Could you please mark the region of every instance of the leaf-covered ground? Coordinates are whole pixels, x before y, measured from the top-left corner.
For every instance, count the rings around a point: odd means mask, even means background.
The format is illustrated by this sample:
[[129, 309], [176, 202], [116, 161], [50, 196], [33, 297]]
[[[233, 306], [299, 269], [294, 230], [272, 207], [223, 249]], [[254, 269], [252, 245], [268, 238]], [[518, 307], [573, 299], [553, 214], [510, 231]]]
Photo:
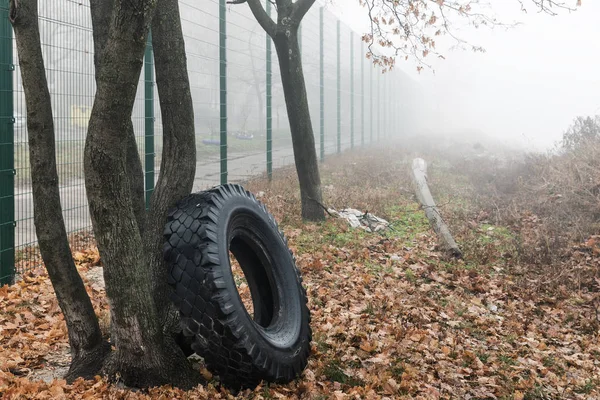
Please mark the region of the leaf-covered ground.
[[[407, 158], [379, 149], [330, 159], [322, 168], [325, 204], [338, 209], [346, 206], [367, 210], [392, 222], [391, 229], [382, 234], [349, 229], [342, 221], [330, 219], [321, 224], [301, 224], [299, 216], [299, 195], [290, 182], [295, 179], [293, 169], [278, 171], [270, 184], [261, 178], [247, 183], [246, 187], [258, 194], [281, 223], [293, 249], [307, 289], [312, 316], [313, 352], [308, 368], [298, 380], [288, 385], [262, 385], [255, 390], [233, 395], [218, 386], [217, 380], [188, 392], [166, 387], [137, 392], [108, 384], [100, 378], [68, 385], [60, 379], [48, 382], [36, 380], [42, 372], [68, 364], [67, 330], [45, 272], [37, 268], [13, 286], [0, 288], [0, 392], [4, 398], [227, 398], [378, 399], [382, 398], [533, 399], [600, 399], [600, 342], [598, 332], [597, 292], [564, 290], [537, 292], [522, 283], [528, 278], [514, 256], [512, 235], [509, 228], [490, 225], [459, 191], [436, 193], [445, 200], [442, 209], [459, 233], [457, 239], [465, 249], [465, 260], [450, 260], [437, 251], [435, 236], [411, 194]], [[107, 303], [101, 286], [88, 280], [88, 273], [102, 263], [93, 245], [74, 253], [103, 326], [107, 330]], [[596, 252], [584, 262], [598, 265]], [[210, 379], [210, 374], [200, 366], [201, 372]], [[246, 289], [240, 276], [240, 289]]]

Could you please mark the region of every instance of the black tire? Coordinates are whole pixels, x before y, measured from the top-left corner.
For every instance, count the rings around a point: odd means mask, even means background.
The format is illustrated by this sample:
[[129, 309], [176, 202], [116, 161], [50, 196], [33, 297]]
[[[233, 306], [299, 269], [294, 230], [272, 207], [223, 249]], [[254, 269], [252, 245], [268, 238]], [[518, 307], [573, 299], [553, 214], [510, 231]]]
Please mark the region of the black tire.
[[[183, 199], [170, 211], [166, 225], [164, 254], [169, 266], [169, 282], [174, 289], [172, 299], [180, 311], [184, 335], [192, 339], [192, 349], [205, 360], [208, 369], [219, 376], [222, 384], [232, 388], [254, 388], [261, 380], [283, 383], [291, 381], [305, 369], [310, 351], [311, 333], [306, 293], [293, 256], [273, 217], [253, 195], [238, 185], [226, 184], [207, 191], [193, 194]], [[236, 287], [229, 260], [229, 249], [234, 254], [242, 269], [250, 289], [254, 310], [254, 320], [246, 311]]]

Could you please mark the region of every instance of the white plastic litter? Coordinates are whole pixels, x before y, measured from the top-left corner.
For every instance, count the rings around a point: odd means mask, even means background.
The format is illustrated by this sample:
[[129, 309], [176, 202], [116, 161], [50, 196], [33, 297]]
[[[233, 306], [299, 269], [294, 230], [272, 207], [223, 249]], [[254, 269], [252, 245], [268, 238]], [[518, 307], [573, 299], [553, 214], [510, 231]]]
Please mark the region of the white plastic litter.
[[364, 213], [356, 209], [348, 208], [339, 211], [329, 208], [328, 212], [332, 215], [339, 218], [345, 219], [352, 228], [361, 228], [368, 232], [379, 232], [388, 228], [389, 222], [370, 213]]

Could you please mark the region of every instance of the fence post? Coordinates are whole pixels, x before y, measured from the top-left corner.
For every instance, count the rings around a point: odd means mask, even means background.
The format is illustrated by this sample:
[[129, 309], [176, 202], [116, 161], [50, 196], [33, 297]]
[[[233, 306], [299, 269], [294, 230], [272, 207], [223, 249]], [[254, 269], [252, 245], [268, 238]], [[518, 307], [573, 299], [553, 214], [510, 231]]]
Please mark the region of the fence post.
[[[271, 59], [272, 55], [271, 42], [272, 40], [268, 33], [266, 33], [266, 130], [267, 128], [266, 137], [266, 159], [267, 175], [269, 180], [272, 180], [272, 66]], [[266, 12], [270, 18], [271, 4], [271, 0], [266, 0]]]
[[373, 132], [374, 128], [373, 119], [373, 105], [374, 101], [373, 94], [373, 85], [374, 87], [373, 74], [374, 66], [370, 60], [369, 65], [369, 73], [370, 77], [369, 79], [370, 85], [369, 83], [370, 93], [370, 113], [369, 111], [370, 119], [370, 139], [369, 143], [373, 143]]
[[324, 7], [321, 7], [319, 20], [320, 26], [320, 159], [322, 163], [325, 157], [324, 138], [325, 133], [324, 122], [325, 121], [324, 116], [324, 44], [325, 40], [324, 35]]
[[341, 61], [340, 36], [340, 22], [341, 21], [337, 20], [337, 153], [341, 153], [341, 69], [340, 65]]
[[394, 129], [394, 125], [393, 120], [394, 122], [395, 108], [395, 91], [393, 87], [394, 82], [393, 77], [390, 72], [388, 79], [388, 96], [389, 100], [388, 115], [388, 138], [393, 137]]
[[365, 125], [364, 121], [365, 117], [365, 108], [364, 77], [364, 57], [365, 59], [364, 50], [364, 41], [361, 40], [361, 52], [360, 56], [361, 68], [361, 146], [364, 146], [365, 142], [365, 131], [364, 133]]
[[353, 32], [351, 29], [350, 34], [350, 91], [351, 109], [350, 113], [351, 127], [351, 149], [355, 148], [354, 147], [354, 99], [354, 55]]
[[12, 27], [8, 19], [9, 5], [9, 0], [0, 0], [0, 285], [14, 283], [15, 267], [15, 248], [14, 181], [14, 126], [13, 103], [13, 73], [14, 69], [12, 49]]
[[145, 103], [145, 117], [144, 121], [145, 127], [145, 143], [144, 147], [145, 155], [145, 192], [146, 208], [149, 208], [151, 196], [154, 190], [155, 176], [154, 165], [155, 161], [154, 124], [155, 120], [154, 113], [154, 63], [153, 56], [152, 35], [150, 31], [148, 36], [144, 59]]
[[389, 99], [388, 118], [388, 136], [389, 138], [393, 137], [394, 122], [395, 108], [395, 92], [393, 86], [394, 81], [393, 77], [390, 72], [390, 76], [388, 78], [388, 91], [389, 91], [388, 95]]
[[395, 104], [394, 108], [393, 113], [395, 117], [395, 120], [393, 124], [393, 134], [395, 137], [399, 136], [401, 123], [400, 102], [400, 98], [399, 81], [396, 77], [394, 84], [394, 92]]
[[381, 136], [381, 107], [381, 75], [382, 75], [380, 71], [378, 71], [377, 78], [377, 141], [379, 141]]
[[227, 183], [228, 179], [227, 164], [227, 71], [226, 48], [226, 0], [219, 0], [219, 46], [220, 74], [220, 183], [223, 184]]
[[387, 86], [388, 82], [388, 72], [386, 71], [382, 78], [383, 94], [383, 132], [382, 134], [383, 138], [387, 138], [388, 134], [387, 124], [388, 120], [388, 105], [389, 107], [388, 99], [389, 89]]

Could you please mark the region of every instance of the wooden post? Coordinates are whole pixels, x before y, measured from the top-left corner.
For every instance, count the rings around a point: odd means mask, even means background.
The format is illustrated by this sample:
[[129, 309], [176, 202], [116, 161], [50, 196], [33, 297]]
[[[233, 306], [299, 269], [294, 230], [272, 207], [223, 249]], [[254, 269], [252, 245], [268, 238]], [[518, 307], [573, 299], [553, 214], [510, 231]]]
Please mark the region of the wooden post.
[[411, 175], [415, 189], [416, 196], [421, 204], [430, 223], [437, 235], [441, 245], [446, 250], [453, 256], [457, 258], [462, 258], [462, 253], [451, 234], [440, 213], [435, 203], [428, 186], [427, 179], [427, 164], [422, 158], [415, 158], [412, 164], [412, 173]]

